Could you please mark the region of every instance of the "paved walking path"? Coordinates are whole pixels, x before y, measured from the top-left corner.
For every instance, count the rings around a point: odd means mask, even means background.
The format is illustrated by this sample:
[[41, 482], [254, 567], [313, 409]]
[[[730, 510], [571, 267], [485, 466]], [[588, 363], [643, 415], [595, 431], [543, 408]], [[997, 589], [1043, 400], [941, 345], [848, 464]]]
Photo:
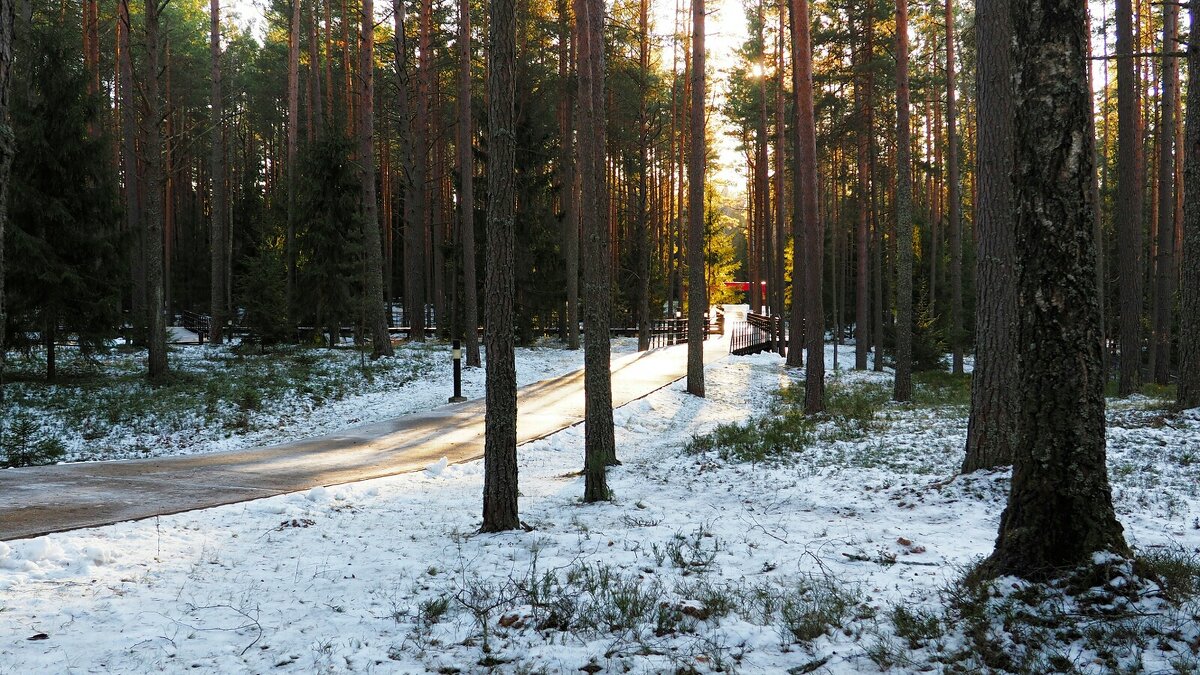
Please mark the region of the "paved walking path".
[[[16, 539], [251, 500], [321, 486], [335, 485], [421, 470], [445, 456], [452, 464], [478, 459], [484, 454], [484, 402], [480, 399], [375, 423], [361, 425], [316, 438], [262, 448], [153, 459], [79, 463], [0, 470], [0, 540]], [[533, 441], [583, 421], [584, 409], [583, 370], [532, 384], [519, 389], [518, 444]], [[618, 407], [645, 396], [686, 375], [686, 345], [681, 345], [622, 357], [612, 362], [613, 404]], [[705, 343], [705, 361], [711, 362], [727, 356], [727, 340], [711, 340]]]

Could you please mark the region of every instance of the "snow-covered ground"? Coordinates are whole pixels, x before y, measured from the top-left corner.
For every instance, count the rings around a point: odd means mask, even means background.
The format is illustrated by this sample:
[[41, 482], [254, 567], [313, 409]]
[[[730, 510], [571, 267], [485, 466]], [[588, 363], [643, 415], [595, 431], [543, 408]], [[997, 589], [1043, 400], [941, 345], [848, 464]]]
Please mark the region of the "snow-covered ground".
[[[369, 362], [356, 350], [288, 349], [264, 356], [227, 347], [184, 345], [172, 347], [170, 364], [177, 377], [165, 387], [153, 387], [144, 381], [144, 352], [115, 351], [96, 357], [94, 363], [81, 363], [70, 348], [62, 350], [67, 372], [59, 384], [49, 385], [29, 378], [7, 384], [7, 401], [0, 404], [0, 420], [25, 416], [39, 426], [38, 438], [56, 438], [65, 448], [64, 462], [191, 454], [247, 448], [312, 437], [362, 423], [379, 421], [444, 405], [452, 392], [450, 345], [443, 343], [399, 345], [395, 358]], [[547, 340], [539, 346], [515, 350], [519, 386], [569, 373], [582, 367], [583, 350], [566, 350], [556, 341]], [[470, 399], [484, 396], [484, 368], [463, 368], [463, 394]], [[636, 339], [620, 338], [612, 342], [614, 356], [636, 351]], [[39, 363], [16, 361], [16, 368], [37, 371]]]
[[[718, 668], [747, 673], [878, 673], [881, 643], [898, 639], [889, 618], [897, 605], [916, 612], [937, 610], [941, 590], [959, 577], [963, 567], [991, 551], [1008, 484], [1004, 471], [947, 480], [959, 467], [967, 423], [961, 406], [885, 406], [878, 427], [859, 439], [821, 433], [792, 463], [738, 464], [684, 449], [689, 438], [770, 410], [771, 392], [797, 378], [770, 354], [724, 360], [706, 368], [708, 399], [690, 397], [679, 382], [616, 411], [617, 443], [622, 466], [610, 470], [613, 503], [581, 504], [583, 428], [574, 427], [519, 448], [521, 515], [531, 531], [478, 535], [483, 462], [431, 467], [423, 472], [0, 545], [0, 672], [415, 673], [715, 672]], [[1114, 404], [1109, 456], [1117, 509], [1131, 544], [1143, 551], [1165, 546], [1200, 548], [1200, 416], [1194, 411], [1165, 421], [1146, 399]], [[1147, 672], [1168, 672], [1181, 655], [1148, 648], [1138, 656]], [[841, 372], [830, 375], [849, 387], [889, 382], [888, 374]], [[1082, 672], [1108, 672], [1082, 651], [1075, 662]], [[1179, 639], [1196, 639], [1195, 623]], [[852, 351], [845, 350], [839, 362], [853, 364]], [[901, 662], [891, 672], [918, 670]]]

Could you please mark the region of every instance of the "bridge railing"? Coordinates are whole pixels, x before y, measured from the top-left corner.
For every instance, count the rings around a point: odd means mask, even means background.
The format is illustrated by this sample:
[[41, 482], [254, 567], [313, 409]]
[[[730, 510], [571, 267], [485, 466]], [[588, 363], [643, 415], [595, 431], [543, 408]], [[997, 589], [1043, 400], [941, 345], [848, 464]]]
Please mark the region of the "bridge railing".
[[777, 341], [783, 341], [786, 345], [786, 323], [782, 317], [748, 313], [745, 321], [736, 323], [731, 331], [730, 342], [730, 353], [737, 355], [746, 355], [775, 350], [777, 346]]

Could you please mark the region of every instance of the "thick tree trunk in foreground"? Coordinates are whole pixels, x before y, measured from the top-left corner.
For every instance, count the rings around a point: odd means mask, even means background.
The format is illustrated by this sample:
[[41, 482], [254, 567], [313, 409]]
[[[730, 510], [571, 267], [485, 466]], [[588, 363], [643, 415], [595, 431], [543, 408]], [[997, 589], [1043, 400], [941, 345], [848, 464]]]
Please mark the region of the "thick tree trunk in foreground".
[[225, 233], [224, 217], [225, 205], [225, 185], [223, 105], [222, 98], [220, 27], [220, 0], [210, 0], [210, 44], [212, 71], [211, 98], [212, 147], [211, 152], [211, 181], [212, 193], [210, 209], [210, 247], [211, 269], [210, 296], [211, 328], [210, 339], [212, 344], [220, 344], [223, 340], [223, 332], [225, 321]]
[[1021, 264], [1017, 276], [1021, 383], [1012, 486], [1008, 506], [1002, 516], [996, 548], [984, 567], [989, 574], [1041, 579], [1067, 567], [1087, 563], [1094, 551], [1130, 554], [1112, 506], [1105, 461], [1105, 407], [1099, 335], [1099, 307], [1095, 276], [1094, 212], [1090, 204], [1094, 141], [1088, 133], [1091, 110], [1087, 71], [1086, 3], [1081, 0], [1013, 0], [1010, 17], [1023, 23], [1016, 36], [1013, 64], [1015, 74], [1014, 177], [1016, 255]]
[[1143, 301], [1143, 178], [1142, 133], [1139, 109], [1138, 83], [1134, 70], [1134, 54], [1137, 50], [1134, 42], [1131, 0], [1116, 0], [1118, 131], [1118, 188], [1116, 218], [1118, 237], [1118, 268], [1120, 283], [1119, 339], [1120, 359], [1118, 392], [1122, 397], [1137, 392], [1141, 383], [1141, 328]]
[[469, 0], [459, 0], [459, 16], [458, 113], [457, 144], [460, 181], [459, 203], [463, 270], [466, 362], [468, 367], [477, 367], [481, 365], [479, 345], [475, 237], [474, 214], [474, 164], [472, 154], [472, 128], [470, 83], [471, 69], [471, 34]]
[[146, 246], [145, 251], [147, 292], [148, 360], [148, 375], [151, 381], [161, 381], [168, 373], [164, 297], [163, 244], [165, 175], [163, 165], [162, 125], [164, 117], [163, 102], [160, 95], [161, 53], [159, 26], [159, 2], [147, 2], [145, 9], [145, 46], [147, 51], [143, 87], [146, 109], [144, 116], [145, 159], [147, 188], [144, 230]]
[[6, 337], [5, 328], [7, 319], [4, 289], [5, 268], [4, 247], [4, 233], [7, 220], [8, 186], [12, 160], [15, 149], [13, 135], [9, 119], [9, 87], [12, 61], [13, 35], [15, 14], [13, 0], [0, 0], [0, 401], [4, 401], [4, 372], [6, 348]]
[[376, 194], [376, 171], [374, 147], [374, 24], [373, 0], [363, 0], [361, 21], [359, 74], [360, 90], [358, 141], [358, 159], [362, 173], [363, 244], [365, 248], [364, 319], [372, 341], [372, 357], [393, 356], [394, 352], [387, 326], [387, 305], [383, 288], [384, 271]]
[[1191, 8], [1191, 30], [1188, 47], [1188, 78], [1184, 152], [1184, 198], [1180, 353], [1178, 395], [1178, 405], [1182, 408], [1200, 407], [1200, 31], [1193, 28], [1200, 25], [1200, 3], [1194, 3]]
[[1168, 4], [1163, 7], [1164, 17], [1163, 42], [1166, 53], [1163, 62], [1161, 117], [1158, 136], [1159, 160], [1158, 186], [1159, 192], [1154, 331], [1155, 367], [1153, 377], [1155, 382], [1162, 385], [1169, 384], [1171, 369], [1172, 319], [1177, 272], [1175, 256], [1175, 120], [1177, 105], [1178, 66], [1176, 58], [1169, 53], [1176, 49], [1178, 18], [1178, 5]]
[[909, 101], [908, 58], [908, 23], [907, 0], [897, 0], [896, 59], [897, 103], [897, 130], [896, 241], [897, 261], [896, 309], [896, 366], [893, 398], [897, 401], [909, 401], [912, 395], [912, 330], [913, 326], [912, 295], [913, 236], [911, 165], [911, 135]]
[[605, 73], [603, 28], [605, 4], [603, 0], [576, 0], [574, 5], [578, 29], [578, 83], [579, 127], [590, 131], [580, 136], [578, 153], [581, 190], [581, 222], [583, 237], [583, 299], [585, 383], [585, 485], [584, 500], [588, 502], [607, 500], [610, 496], [606, 481], [606, 466], [616, 463], [611, 387], [609, 325], [611, 302], [610, 273], [610, 243], [605, 156]]
[[687, 254], [688, 268], [688, 336], [687, 363], [687, 391], [695, 396], [705, 397], [703, 349], [704, 316], [707, 302], [705, 285], [703, 227], [704, 213], [704, 187], [706, 158], [705, 115], [705, 0], [693, 0], [693, 25], [691, 82], [690, 149], [688, 164], [688, 213], [689, 217]]
[[792, 0], [792, 39], [796, 105], [795, 113], [798, 154], [798, 171], [794, 188], [800, 194], [801, 210], [797, 215], [805, 232], [802, 245], [797, 242], [796, 251], [803, 249], [807, 259], [805, 267], [805, 287], [808, 292], [803, 301], [806, 309], [804, 333], [806, 338], [805, 409], [809, 414], [824, 411], [824, 324], [823, 291], [824, 229], [818, 210], [818, 192], [816, 136], [813, 94], [812, 56], [808, 0]]
[[514, 336], [515, 261], [514, 256], [515, 63], [516, 21], [514, 0], [489, 0], [490, 15], [488, 57], [489, 154], [487, 169], [488, 188], [487, 241], [488, 256], [485, 275], [485, 308], [486, 392], [483, 521], [481, 531], [494, 532], [519, 528], [516, 441], [517, 411]]
[[1013, 119], [1011, 73], [1011, 23], [1008, 0], [990, 0], [977, 5], [976, 28], [980, 54], [977, 70], [978, 132], [977, 142], [978, 168], [976, 223], [978, 250], [976, 261], [977, 294], [976, 315], [976, 357], [972, 380], [971, 410], [963, 472], [1011, 464], [1017, 387], [1016, 308], [1014, 241], [1012, 214]]

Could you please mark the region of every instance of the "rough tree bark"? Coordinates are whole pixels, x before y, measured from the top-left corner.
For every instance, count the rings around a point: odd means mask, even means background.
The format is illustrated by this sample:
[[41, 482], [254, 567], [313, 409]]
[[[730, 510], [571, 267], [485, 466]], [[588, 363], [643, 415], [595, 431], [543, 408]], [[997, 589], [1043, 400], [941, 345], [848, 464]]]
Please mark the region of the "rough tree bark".
[[1177, 113], [1178, 77], [1177, 59], [1171, 53], [1175, 51], [1178, 22], [1178, 5], [1165, 3], [1163, 37], [1164, 53], [1162, 71], [1161, 117], [1158, 136], [1159, 155], [1158, 160], [1158, 223], [1154, 331], [1156, 357], [1153, 376], [1156, 383], [1163, 385], [1169, 384], [1171, 369], [1172, 319], [1174, 300], [1174, 287], [1177, 274], [1175, 255], [1175, 117]]
[[805, 284], [808, 294], [804, 299], [805, 313], [806, 370], [805, 375], [805, 409], [810, 414], [824, 411], [824, 320], [823, 291], [824, 228], [818, 212], [818, 191], [816, 135], [813, 93], [812, 56], [808, 0], [792, 0], [792, 43], [796, 106], [795, 110], [798, 171], [796, 175], [794, 189], [800, 194], [801, 208], [795, 217], [801, 222], [805, 233], [802, 244], [794, 245], [797, 252], [802, 249], [807, 258], [805, 269]]
[[784, 327], [785, 313], [785, 255], [787, 235], [786, 220], [786, 202], [784, 198], [784, 183], [786, 143], [785, 73], [787, 0], [779, 0], [778, 7], [780, 23], [776, 43], [776, 85], [775, 116], [774, 184], [775, 228], [774, 273], [772, 280], [774, 314], [780, 318], [776, 342], [777, 352], [781, 355], [787, 355], [786, 332]]
[[1099, 335], [1099, 307], [1095, 277], [1094, 212], [1090, 204], [1094, 141], [1088, 133], [1091, 103], [1087, 74], [1086, 2], [1082, 0], [1012, 0], [1010, 15], [1014, 26], [1021, 22], [1014, 41], [1014, 187], [1016, 256], [1020, 263], [1017, 275], [1020, 358], [1020, 394], [1012, 485], [1008, 505], [1002, 516], [995, 550], [983, 568], [988, 575], [1010, 574], [1031, 579], [1042, 579], [1070, 566], [1087, 563], [1096, 550], [1130, 554], [1112, 506], [1105, 461], [1105, 407]]
[[220, 344], [223, 340], [223, 332], [225, 321], [226, 275], [224, 270], [225, 254], [225, 227], [223, 219], [225, 208], [225, 170], [224, 159], [225, 153], [223, 115], [220, 31], [220, 0], [210, 0], [211, 97], [211, 132], [212, 136], [211, 163], [210, 248], [211, 270], [210, 297], [211, 326], [210, 339], [212, 344]]
[[575, 0], [574, 6], [578, 29], [578, 102], [579, 128], [591, 130], [579, 138], [579, 172], [581, 191], [580, 209], [583, 238], [583, 298], [585, 382], [585, 501], [592, 502], [610, 499], [610, 492], [606, 482], [606, 466], [616, 463], [611, 387], [609, 325], [611, 308], [610, 243], [605, 155], [605, 124], [604, 0]]
[[562, 231], [566, 284], [566, 340], [568, 349], [576, 350], [580, 347], [579, 310], [579, 193], [575, 153], [575, 89], [571, 81], [574, 53], [577, 43], [568, 0], [558, 0], [560, 55], [562, 84], [560, 122], [563, 139], [560, 160], [563, 220]]
[[14, 140], [9, 118], [9, 96], [15, 16], [13, 0], [0, 0], [0, 401], [4, 400], [4, 383], [6, 344], [5, 340], [6, 310], [4, 288], [5, 269], [4, 246], [4, 233], [7, 220], [7, 205], [9, 176], [14, 152]]
[[374, 146], [374, 19], [373, 0], [363, 0], [360, 33], [359, 75], [359, 96], [358, 161], [361, 168], [363, 226], [363, 244], [365, 248], [364, 319], [372, 341], [372, 357], [393, 356], [394, 352], [387, 324], [387, 305], [383, 289], [384, 270], [376, 193], [376, 170]]
[[148, 376], [151, 381], [161, 381], [168, 373], [164, 298], [163, 245], [165, 173], [163, 167], [163, 150], [162, 127], [164, 116], [164, 104], [160, 95], [161, 55], [159, 15], [166, 2], [153, 0], [146, 3], [144, 14], [144, 37], [146, 52], [143, 88], [146, 110], [143, 116], [147, 189], [144, 227], [146, 247], [145, 253], [147, 294], [148, 360]]
[[896, 234], [897, 269], [896, 292], [896, 362], [893, 400], [904, 402], [912, 398], [912, 331], [913, 327], [912, 294], [913, 237], [911, 163], [911, 134], [909, 100], [908, 55], [908, 19], [907, 0], [897, 0], [896, 57], [897, 101], [897, 127]]
[[948, 195], [949, 201], [948, 212], [950, 232], [951, 274], [951, 310], [949, 335], [952, 352], [952, 372], [962, 375], [964, 350], [963, 315], [962, 236], [961, 201], [961, 183], [959, 159], [959, 141], [957, 131], [955, 42], [953, 0], [946, 0], [945, 7], [946, 51], [946, 101]]
[[806, 235], [803, 218], [805, 193], [800, 187], [802, 145], [803, 141], [798, 126], [798, 115], [801, 108], [802, 71], [799, 65], [800, 55], [796, 45], [797, 17], [795, 3], [789, 0], [788, 5], [791, 49], [793, 62], [792, 75], [793, 125], [798, 128], [792, 129], [792, 178], [793, 182], [792, 197], [792, 301], [789, 317], [789, 342], [785, 365], [796, 368], [802, 367], [804, 362], [804, 324], [806, 307], [805, 296], [807, 277], [804, 266], [805, 239]]
[[638, 281], [637, 302], [638, 351], [647, 351], [650, 345], [650, 296], [651, 256], [649, 191], [650, 187], [649, 135], [650, 113], [648, 109], [649, 103], [651, 70], [650, 63], [649, 0], [639, 0], [639, 73], [641, 78], [639, 96], [638, 126], [639, 140], [639, 173], [637, 189], [637, 230], [635, 243], [637, 254], [637, 275]]
[[705, 0], [693, 0], [693, 22], [691, 78], [690, 147], [688, 163], [688, 242], [687, 251], [688, 273], [688, 338], [687, 361], [687, 391], [695, 396], [705, 397], [703, 345], [704, 317], [707, 302], [705, 285], [703, 229], [704, 213], [704, 187], [706, 159], [705, 112]]
[[482, 532], [496, 532], [518, 528], [516, 433], [517, 413], [514, 335], [515, 260], [514, 255], [515, 63], [516, 21], [514, 0], [489, 0], [488, 91], [489, 153], [487, 169], [488, 188], [487, 239], [488, 262], [485, 274], [485, 343], [488, 359], [486, 363], [485, 464]]
[[963, 472], [1011, 464], [1017, 387], [1015, 314], [1016, 310], [1015, 268], [1012, 216], [1012, 187], [1011, 168], [1013, 164], [1011, 54], [1012, 25], [1009, 13], [1009, 0], [989, 0], [976, 5], [976, 29], [980, 55], [977, 67], [977, 203], [975, 219], [978, 251], [976, 262], [977, 293], [976, 316], [976, 354], [972, 382], [971, 410]]
[[1200, 25], [1200, 3], [1193, 3], [1191, 9], [1191, 29], [1188, 46], [1188, 78], [1184, 151], [1185, 156], [1182, 271], [1181, 284], [1181, 321], [1178, 403], [1181, 408], [1200, 408], [1200, 31], [1193, 28]]
[[1143, 303], [1143, 173], [1142, 134], [1139, 110], [1139, 85], [1134, 71], [1136, 46], [1134, 42], [1131, 0], [1116, 0], [1117, 79], [1118, 117], [1118, 189], [1116, 215], [1118, 238], [1118, 270], [1120, 281], [1119, 341], [1120, 357], [1118, 393], [1127, 396], [1137, 391], [1141, 383], [1141, 327]]
[[459, 204], [461, 233], [464, 297], [463, 309], [465, 318], [464, 324], [467, 367], [477, 367], [481, 365], [478, 330], [479, 317], [477, 304], [478, 296], [476, 272], [475, 230], [474, 221], [474, 165], [472, 153], [472, 127], [470, 79], [471, 73], [471, 33], [469, 0], [459, 0], [458, 48], [459, 52], [457, 149], [460, 180]]

